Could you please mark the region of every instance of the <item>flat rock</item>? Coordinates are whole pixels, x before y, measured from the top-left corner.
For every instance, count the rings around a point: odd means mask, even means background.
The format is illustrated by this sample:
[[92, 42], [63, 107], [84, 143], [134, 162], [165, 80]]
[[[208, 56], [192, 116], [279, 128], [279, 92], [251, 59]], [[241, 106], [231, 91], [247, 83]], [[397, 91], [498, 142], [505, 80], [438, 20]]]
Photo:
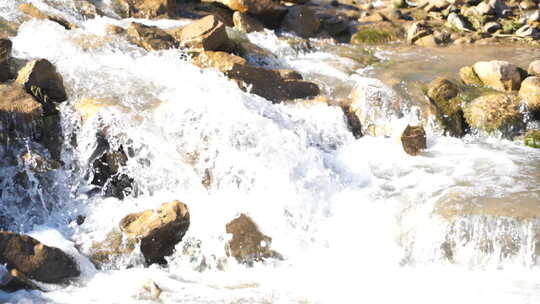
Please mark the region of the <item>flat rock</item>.
[[225, 29], [225, 25], [216, 17], [212, 15], [207, 16], [202, 18], [189, 24], [183, 28], [181, 30], [177, 36], [181, 47], [189, 48], [199, 50], [218, 50], [228, 42], [228, 37]]

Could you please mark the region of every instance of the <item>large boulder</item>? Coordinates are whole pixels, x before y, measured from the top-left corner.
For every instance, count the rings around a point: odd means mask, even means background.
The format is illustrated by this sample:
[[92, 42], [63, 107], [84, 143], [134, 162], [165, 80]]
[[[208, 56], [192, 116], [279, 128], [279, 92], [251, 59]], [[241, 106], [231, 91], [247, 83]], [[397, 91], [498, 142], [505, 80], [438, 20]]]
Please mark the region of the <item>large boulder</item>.
[[310, 7], [303, 5], [299, 5], [293, 7], [289, 9], [282, 22], [282, 27], [287, 31], [293, 32], [300, 36], [305, 38], [309, 37], [313, 35], [318, 31], [321, 24], [319, 19], [314, 13]]
[[116, 13], [125, 18], [130, 17], [151, 19], [160, 18], [174, 18], [176, 15], [177, 5], [175, 0], [112, 0], [111, 5]]
[[23, 86], [26, 91], [34, 96], [39, 101], [44, 105], [44, 115], [53, 114], [57, 112], [54, 104], [67, 100], [67, 95], [64, 86], [62, 77], [56, 70], [55, 66], [46, 59], [38, 59], [27, 63], [18, 73], [16, 80], [17, 83]]
[[194, 63], [200, 67], [207, 68], [214, 68], [221, 72], [238, 83], [241, 89], [246, 90], [251, 86], [251, 92], [275, 102], [292, 99], [311, 97], [318, 95], [320, 91], [316, 84], [306, 81], [297, 79], [297, 77], [289, 78], [280, 71], [273, 70], [269, 70], [248, 64], [246, 60], [241, 57], [222, 52], [217, 52], [205, 51], [200, 54], [194, 59]]
[[50, 283], [59, 283], [70, 278], [77, 277], [80, 273], [76, 262], [69, 256], [57, 248], [44, 245], [30, 236], [22, 235], [10, 232], [0, 232], [0, 263], [7, 264], [7, 267], [16, 269], [32, 279], [43, 282]]
[[444, 129], [445, 133], [449, 133], [451, 136], [460, 137], [464, 136], [468, 128], [464, 119], [461, 104], [461, 99], [457, 97], [460, 91], [458, 86], [448, 79], [440, 77], [432, 81], [428, 86], [427, 94], [431, 101], [435, 106], [437, 114], [437, 119]]
[[233, 220], [226, 225], [226, 232], [232, 234], [232, 239], [229, 241], [227, 250], [228, 254], [234, 257], [238, 262], [250, 264], [256, 261], [260, 261], [266, 258], [279, 257], [279, 254], [270, 249], [272, 238], [261, 233], [255, 222], [248, 216], [242, 213], [239, 217]]
[[184, 47], [199, 50], [220, 50], [228, 41], [228, 37], [225, 29], [225, 25], [218, 18], [213, 15], [209, 15], [189, 24], [180, 30], [176, 36], [179, 42], [181, 47]]
[[483, 83], [485, 85], [497, 90], [506, 92], [515, 91], [519, 89], [521, 81], [521, 74], [517, 66], [505, 61], [493, 60], [495, 61], [489, 61], [478, 62], [473, 65], [474, 71], [479, 78]]
[[42, 124], [42, 119], [43, 109], [42, 105], [38, 102], [20, 86], [14, 83], [0, 84], [0, 142], [6, 143], [13, 139], [22, 137], [39, 138], [40, 136], [39, 131]]
[[491, 94], [479, 97], [464, 106], [464, 115], [466, 120], [471, 127], [490, 133], [494, 131], [499, 131], [506, 136], [511, 136], [521, 129], [523, 124], [523, 118], [519, 108], [520, 103], [518, 98], [503, 94]]
[[162, 50], [169, 49], [177, 47], [177, 42], [174, 37], [170, 35], [166, 32], [159, 28], [155, 26], [149, 26], [134, 22], [131, 22], [127, 30], [128, 38], [131, 42], [139, 46], [144, 48], [149, 51], [158, 50]]
[[404, 151], [408, 154], [414, 156], [420, 154], [421, 151], [427, 148], [427, 143], [425, 129], [421, 126], [412, 126], [408, 125], [403, 132], [401, 136], [401, 140]]
[[67, 30], [77, 28], [77, 26], [71, 23], [62, 17], [61, 16], [46, 14], [30, 3], [24, 3], [19, 6], [19, 10], [24, 13], [34, 18], [42, 20], [49, 20], [58, 24], [62, 26]]
[[190, 226], [190, 218], [188, 209], [186, 205], [176, 200], [175, 201], [162, 204], [157, 210], [146, 210], [142, 212], [130, 214], [123, 218], [119, 225], [123, 233], [130, 239], [140, 241], [140, 249], [145, 258], [148, 263], [164, 263], [164, 257], [173, 253], [175, 245], [180, 242]]
[[10, 55], [11, 57], [12, 44], [11, 40], [7, 39], [0, 39], [0, 82], [4, 82], [11, 78], [9, 63]]
[[521, 84], [521, 89], [520, 87], [519, 95], [523, 100], [527, 106], [529, 110], [536, 111], [540, 111], [540, 77], [536, 76], [530, 76], [525, 79]]
[[255, 18], [246, 13], [242, 13], [237, 11], [238, 12], [234, 12], [233, 16], [233, 20], [234, 26], [237, 30], [247, 33], [261, 31], [265, 30], [264, 29], [264, 25]]

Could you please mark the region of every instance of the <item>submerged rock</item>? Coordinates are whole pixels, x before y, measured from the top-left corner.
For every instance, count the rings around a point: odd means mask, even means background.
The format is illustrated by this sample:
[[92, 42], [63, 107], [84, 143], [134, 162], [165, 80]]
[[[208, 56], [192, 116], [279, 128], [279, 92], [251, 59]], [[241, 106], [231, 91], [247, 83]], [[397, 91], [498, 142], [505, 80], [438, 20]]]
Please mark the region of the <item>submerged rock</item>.
[[202, 18], [189, 24], [180, 30], [179, 34], [176, 35], [181, 47], [189, 48], [199, 50], [220, 50], [228, 41], [228, 37], [225, 29], [225, 25], [216, 17], [212, 15], [207, 16]]
[[484, 85], [489, 86], [497, 90], [508, 92], [518, 90], [521, 82], [521, 74], [517, 66], [505, 61], [494, 60], [492, 61], [476, 62], [473, 66], [474, 71]]
[[261, 233], [254, 221], [245, 214], [241, 214], [239, 217], [230, 222], [226, 226], [226, 232], [232, 234], [232, 238], [228, 244], [227, 252], [236, 259], [239, 263], [251, 263], [256, 261], [260, 261], [266, 258], [279, 257], [279, 254], [270, 249], [272, 238]]
[[180, 242], [190, 226], [190, 218], [188, 209], [186, 205], [178, 201], [174, 201], [162, 204], [157, 210], [148, 210], [138, 213], [129, 214], [121, 220], [119, 226], [123, 233], [130, 239], [140, 241], [140, 249], [145, 258], [148, 263], [164, 263], [164, 257], [173, 253], [175, 245]]
[[289, 9], [283, 20], [282, 25], [283, 29], [293, 32], [300, 36], [305, 38], [310, 37], [316, 33], [319, 29], [321, 24], [319, 19], [313, 12], [310, 7], [303, 5], [299, 5], [293, 7]]
[[0, 263], [7, 264], [8, 268], [16, 269], [25, 275], [32, 279], [48, 283], [59, 283], [67, 279], [79, 276], [80, 272], [76, 263], [72, 258], [57, 248], [44, 245], [30, 236], [22, 235], [10, 232], [0, 232]]
[[139, 23], [131, 22], [127, 30], [128, 38], [131, 42], [149, 51], [158, 50], [163, 50], [167, 49], [176, 48], [178, 44], [174, 37], [170, 35], [166, 32], [155, 26], [150, 26], [144, 25]]
[[526, 78], [521, 84], [521, 89], [520, 87], [519, 95], [523, 100], [527, 106], [529, 110], [534, 111], [540, 111], [540, 77], [536, 76], [532, 76]]
[[91, 184], [101, 187], [102, 191], [104, 195], [122, 199], [133, 192], [133, 178], [122, 172], [121, 168], [125, 166], [128, 158], [121, 145], [117, 150], [111, 148], [109, 144], [102, 136], [98, 136], [98, 148], [90, 160], [92, 173], [92, 177]]
[[151, 19], [160, 18], [168, 18], [173, 19], [176, 15], [177, 5], [175, 0], [111, 0], [111, 5], [114, 11], [122, 17], [126, 18], [130, 17]]
[[401, 140], [403, 147], [404, 151], [408, 154], [414, 156], [419, 154], [423, 150], [427, 148], [426, 134], [422, 126], [412, 126], [408, 125], [403, 132], [401, 136]]
[[466, 120], [470, 126], [490, 133], [494, 131], [500, 131], [506, 136], [510, 136], [521, 129], [523, 124], [523, 120], [522, 114], [519, 110], [519, 100], [513, 96], [509, 96], [504, 94], [491, 94], [479, 97], [464, 106], [464, 115]]
[[529, 130], [525, 135], [524, 140], [524, 144], [527, 146], [534, 148], [540, 148], [540, 130]]

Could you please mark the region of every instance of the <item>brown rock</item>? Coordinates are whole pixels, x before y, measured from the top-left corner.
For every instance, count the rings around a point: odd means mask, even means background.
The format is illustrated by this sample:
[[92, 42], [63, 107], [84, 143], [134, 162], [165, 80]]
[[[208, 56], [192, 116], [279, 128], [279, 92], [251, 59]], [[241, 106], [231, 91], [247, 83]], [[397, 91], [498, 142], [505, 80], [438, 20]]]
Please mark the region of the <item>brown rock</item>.
[[216, 2], [221, 3], [225, 5], [234, 11], [238, 11], [244, 13], [249, 13], [254, 15], [267, 14], [272, 12], [276, 10], [276, 2], [272, 0], [202, 0], [205, 2]]
[[73, 29], [78, 27], [76, 25], [71, 23], [62, 17], [53, 15], [49, 15], [43, 12], [36, 7], [30, 3], [24, 3], [19, 6], [19, 10], [24, 13], [28, 15], [37, 19], [45, 20], [49, 20], [53, 22], [57, 23], [63, 27], [68, 30]]
[[182, 28], [177, 38], [180, 42], [180, 46], [200, 50], [218, 50], [228, 42], [228, 37], [225, 28], [225, 26], [219, 19], [212, 15], [208, 15]]
[[241, 57], [222, 52], [215, 52], [205, 51], [194, 59], [194, 63], [199, 66], [205, 68], [211, 67], [216, 69], [223, 73], [230, 78], [236, 80], [242, 90], [247, 90], [251, 85], [251, 93], [256, 94], [275, 102], [291, 99], [311, 97], [319, 94], [319, 90], [318, 86], [310, 82], [296, 79], [284, 79], [280, 71], [269, 70], [249, 65], [246, 60]]
[[13, 292], [24, 289], [25, 290], [40, 290], [40, 288], [26, 276], [22, 273], [16, 269], [11, 269], [11, 271], [7, 272], [2, 278], [2, 274], [0, 272], [0, 290], [8, 292]]
[[178, 47], [177, 46], [177, 42], [174, 37], [170, 35], [166, 32], [155, 26], [150, 26], [144, 25], [139, 23], [131, 22], [127, 30], [128, 39], [133, 43], [139, 46], [144, 48], [149, 51], [158, 50], [164, 50]]
[[521, 84], [521, 89], [520, 87], [519, 95], [524, 101], [529, 109], [533, 111], [540, 111], [540, 77], [536, 76], [532, 76], [526, 78]]
[[119, 26], [114, 25], [110, 24], [106, 26], [106, 32], [111, 35], [119, 35], [125, 33], [126, 31], [125, 29]]
[[521, 82], [521, 74], [517, 66], [514, 65], [505, 61], [498, 61], [483, 62], [478, 62], [473, 65], [474, 71], [484, 85], [489, 86], [496, 90], [508, 92], [518, 90]]
[[289, 9], [282, 22], [282, 26], [285, 30], [293, 32], [302, 37], [306, 38], [311, 36], [317, 32], [320, 26], [320, 20], [308, 6], [299, 5], [293, 7]]
[[36, 130], [42, 125], [42, 116], [43, 110], [42, 105], [38, 102], [20, 86], [13, 83], [7, 84], [0, 84], [0, 130], [4, 130], [0, 134], [0, 142], [5, 142], [11, 138], [26, 137], [37, 137]]
[[28, 236], [9, 232], [0, 232], [0, 263], [5, 263], [10, 268], [15, 268], [22, 273], [30, 278], [47, 283], [58, 283], [70, 278], [78, 276], [80, 273], [77, 265], [73, 259], [57, 248], [47, 246]]
[[489, 133], [499, 130], [505, 135], [510, 135], [521, 128], [523, 122], [522, 118], [522, 114], [519, 109], [519, 100], [513, 96], [510, 96], [502, 94], [489, 94], [491, 95], [480, 96], [464, 106], [464, 110], [465, 118], [471, 127], [485, 131]]
[[160, 18], [174, 18], [176, 15], [177, 5], [175, 0], [112, 0], [111, 5], [116, 13], [125, 18], [130, 17], [151, 19]]
[[528, 74], [532, 75], [533, 76], [540, 76], [540, 60], [535, 60], [529, 64], [528, 70]]
[[261, 23], [256, 19], [245, 13], [243, 13], [236, 11], [233, 15], [233, 19], [234, 27], [239, 30], [246, 33], [255, 32], [264, 30], [264, 25]]
[[229, 254], [235, 258], [241, 263], [251, 263], [255, 261], [260, 261], [266, 258], [278, 257], [279, 255], [270, 249], [272, 238], [262, 234], [252, 219], [244, 214], [241, 214], [239, 217], [230, 222], [226, 226], [226, 232], [232, 234], [232, 239], [229, 241], [227, 250]]
[[148, 263], [163, 262], [165, 256], [172, 254], [176, 244], [180, 242], [188, 229], [190, 224], [190, 218], [188, 209], [186, 205], [178, 201], [163, 204], [156, 210], [148, 210], [138, 213], [130, 214], [123, 218], [120, 224], [120, 228], [129, 239], [140, 240], [140, 247], [141, 251]]
[[402, 134], [401, 139], [404, 150], [407, 153], [414, 156], [419, 154], [422, 150], [427, 148], [426, 138], [426, 134], [422, 126], [412, 126], [408, 125]]
[[417, 45], [425, 47], [436, 47], [438, 46], [438, 42], [434, 35], [430, 34], [430, 35], [425, 36], [418, 39], [413, 43], [416, 45]]
[[52, 103], [59, 103], [67, 100], [67, 97], [63, 82], [62, 76], [57, 72], [55, 67], [52, 63], [45, 59], [39, 59], [30, 62], [18, 72], [16, 82], [24, 87], [27, 92], [31, 94], [44, 105], [44, 114], [47, 115], [56, 112]]
[[483, 83], [478, 76], [474, 70], [473, 67], [469, 66], [464, 66], [466, 67], [462, 67], [459, 71], [460, 78], [464, 84], [468, 85], [477, 86], [483, 86]]
[[7, 39], [0, 39], [0, 82], [4, 82], [11, 78], [11, 74], [9, 64], [9, 59], [11, 55], [12, 45], [12, 44], [11, 40]]
[[417, 40], [425, 36], [427, 36], [433, 33], [433, 32], [430, 27], [426, 24], [422, 22], [415, 22], [408, 27], [407, 34], [407, 41], [412, 44]]

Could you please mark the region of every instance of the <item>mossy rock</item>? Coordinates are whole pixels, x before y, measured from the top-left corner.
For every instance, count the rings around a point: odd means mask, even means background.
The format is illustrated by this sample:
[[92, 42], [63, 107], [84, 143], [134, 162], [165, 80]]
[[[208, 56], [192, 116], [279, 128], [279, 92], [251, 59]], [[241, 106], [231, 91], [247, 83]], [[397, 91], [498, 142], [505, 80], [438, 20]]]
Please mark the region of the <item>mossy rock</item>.
[[472, 66], [464, 66], [466, 67], [462, 67], [459, 71], [460, 78], [463, 83], [467, 85], [478, 86], [483, 86], [483, 83], [478, 76], [474, 70]]
[[358, 31], [351, 36], [351, 43], [358, 45], [374, 45], [386, 43], [392, 41], [397, 40], [403, 35], [403, 31], [399, 27], [395, 26], [391, 23], [387, 22], [379, 22], [374, 24], [359, 26]]
[[527, 146], [534, 148], [540, 148], [540, 130], [529, 130], [525, 135], [524, 140], [524, 144]]
[[464, 106], [464, 115], [467, 122], [471, 127], [487, 132], [488, 134], [499, 130], [505, 137], [511, 137], [523, 128], [524, 124], [523, 120], [523, 116], [519, 109], [520, 105], [520, 101], [515, 95], [500, 94], [490, 94], [479, 97]]
[[445, 78], [439, 77], [431, 82], [424, 90], [425, 94], [429, 97], [430, 101], [434, 104], [437, 111], [437, 120], [444, 130], [445, 134], [456, 137], [461, 137], [465, 135], [469, 128], [464, 118], [462, 107], [463, 99], [459, 96], [460, 88], [451, 81]]
[[13, 22], [11, 22], [1, 17], [0, 18], [0, 38], [3, 36], [10, 36], [8, 37], [16, 36], [18, 31], [19, 25]]

